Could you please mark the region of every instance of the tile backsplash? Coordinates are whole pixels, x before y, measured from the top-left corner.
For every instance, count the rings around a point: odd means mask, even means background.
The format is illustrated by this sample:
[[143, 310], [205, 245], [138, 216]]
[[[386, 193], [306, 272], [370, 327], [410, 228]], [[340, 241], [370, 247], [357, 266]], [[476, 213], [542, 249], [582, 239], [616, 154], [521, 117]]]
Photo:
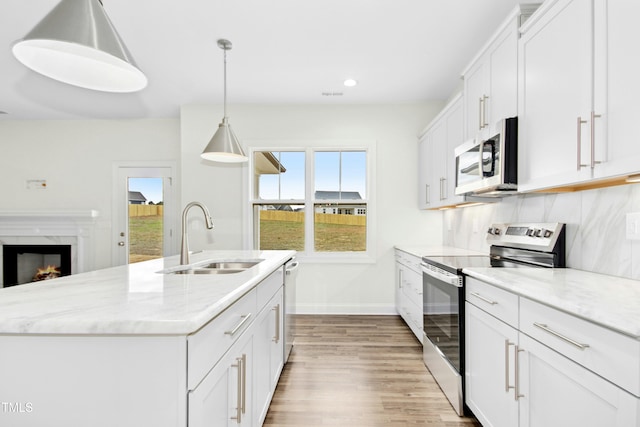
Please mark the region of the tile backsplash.
[[567, 266], [573, 268], [635, 279], [640, 279], [640, 240], [627, 240], [626, 235], [626, 213], [640, 212], [640, 185], [625, 185], [614, 187], [569, 193], [547, 194], [531, 194], [506, 197], [501, 202], [443, 211], [443, 241], [446, 245], [488, 252], [489, 246], [485, 240], [485, 233], [490, 224], [505, 222], [566, 222]]

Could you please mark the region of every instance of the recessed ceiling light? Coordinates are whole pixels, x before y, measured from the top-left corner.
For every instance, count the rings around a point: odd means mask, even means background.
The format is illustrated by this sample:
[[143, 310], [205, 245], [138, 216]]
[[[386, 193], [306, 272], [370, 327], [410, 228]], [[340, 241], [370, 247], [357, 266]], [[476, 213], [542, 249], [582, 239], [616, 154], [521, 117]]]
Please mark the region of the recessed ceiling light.
[[344, 81], [344, 86], [349, 87], [353, 87], [357, 85], [359, 83], [356, 80], [352, 79], [348, 79]]

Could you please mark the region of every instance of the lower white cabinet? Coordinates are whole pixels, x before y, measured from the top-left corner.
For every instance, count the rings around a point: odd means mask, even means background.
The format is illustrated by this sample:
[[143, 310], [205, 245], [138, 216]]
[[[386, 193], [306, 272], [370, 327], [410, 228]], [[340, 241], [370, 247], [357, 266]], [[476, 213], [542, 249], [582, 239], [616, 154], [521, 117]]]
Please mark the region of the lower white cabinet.
[[[188, 398], [188, 427], [261, 426], [264, 421], [284, 363], [284, 348], [283, 337], [284, 325], [283, 296], [283, 269], [279, 269], [268, 277], [253, 290], [229, 308], [220, 316], [191, 338], [189, 359], [196, 361], [189, 369], [198, 367], [197, 372], [203, 371], [204, 361], [208, 361], [209, 366], [202, 381], [190, 375]], [[233, 342], [220, 359], [205, 356], [218, 353], [218, 346], [225, 343], [221, 335]], [[217, 327], [216, 320], [229, 322], [224, 328]]]
[[[592, 427], [632, 427], [640, 425], [640, 398], [635, 395], [640, 361], [640, 350], [637, 340], [604, 328], [469, 277], [467, 278], [465, 332], [466, 367], [465, 371], [466, 391], [465, 402], [484, 427], [562, 427], [569, 426]], [[628, 374], [626, 379], [618, 374], [621, 365]]]
[[520, 379], [518, 399], [520, 407], [520, 427], [540, 427], [590, 426], [631, 427], [639, 425], [639, 407], [637, 398], [599, 376], [526, 335], [521, 333], [519, 348], [519, 371]]
[[518, 425], [518, 403], [514, 396], [514, 347], [518, 342], [518, 330], [499, 320], [486, 312], [467, 302], [465, 306], [466, 316], [465, 342], [467, 351], [465, 370], [466, 390], [466, 403], [484, 427], [513, 427]]
[[256, 321], [256, 331], [254, 336], [255, 368], [254, 374], [255, 404], [257, 425], [262, 425], [266, 416], [272, 398], [281, 372], [284, 364], [283, 325], [283, 292], [282, 287], [266, 305]]
[[253, 394], [252, 388], [254, 369], [253, 335], [248, 331], [236, 342], [196, 388], [188, 393], [188, 427], [233, 426], [253, 426], [252, 400]]
[[420, 265], [421, 258], [403, 251], [396, 249], [396, 277], [395, 282], [396, 310], [407, 324], [420, 342], [423, 343], [423, 305], [422, 274]]

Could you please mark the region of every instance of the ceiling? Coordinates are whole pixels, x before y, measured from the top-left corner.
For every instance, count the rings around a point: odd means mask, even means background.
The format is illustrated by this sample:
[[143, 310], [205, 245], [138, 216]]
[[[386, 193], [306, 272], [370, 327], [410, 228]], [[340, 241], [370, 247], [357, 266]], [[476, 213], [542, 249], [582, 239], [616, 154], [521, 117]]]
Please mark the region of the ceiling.
[[[189, 104], [221, 104], [223, 97], [223, 52], [216, 44], [217, 39], [226, 38], [234, 44], [227, 56], [228, 104], [355, 104], [406, 103], [447, 99], [460, 84], [460, 73], [517, 3], [511, 0], [103, 0], [105, 10], [139, 66], [149, 79], [149, 85], [140, 92], [128, 94], [103, 93], [59, 83], [27, 69], [12, 56], [11, 44], [27, 34], [60, 0], [3, 0], [3, 21], [0, 27], [0, 67], [3, 77], [0, 84], [0, 112], [0, 120], [25, 119], [97, 119], [178, 117], [180, 105]], [[345, 87], [342, 82], [349, 77], [360, 82], [356, 87]]]

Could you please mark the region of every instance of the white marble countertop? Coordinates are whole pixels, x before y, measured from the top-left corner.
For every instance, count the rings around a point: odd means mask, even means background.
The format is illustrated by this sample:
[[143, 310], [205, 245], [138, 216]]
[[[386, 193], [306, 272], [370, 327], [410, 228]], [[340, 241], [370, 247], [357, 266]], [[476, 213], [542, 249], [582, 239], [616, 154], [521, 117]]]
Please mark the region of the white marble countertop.
[[174, 268], [179, 265], [179, 256], [171, 257], [73, 275], [39, 282], [0, 289], [0, 334], [139, 334], [185, 335], [195, 332], [250, 290], [271, 273], [295, 255], [295, 251], [204, 251], [191, 255], [191, 264], [211, 260], [230, 260], [263, 259], [264, 261], [245, 271], [233, 274], [159, 274], [161, 270]]
[[467, 268], [462, 271], [473, 277], [541, 303], [577, 316], [634, 338], [640, 339], [640, 281], [595, 273], [567, 268], [548, 269], [530, 268]]
[[395, 248], [402, 251], [418, 257], [429, 256], [465, 256], [484, 255], [488, 256], [489, 254], [471, 250], [447, 246], [431, 246], [427, 245], [423, 246], [419, 245], [396, 245]]

